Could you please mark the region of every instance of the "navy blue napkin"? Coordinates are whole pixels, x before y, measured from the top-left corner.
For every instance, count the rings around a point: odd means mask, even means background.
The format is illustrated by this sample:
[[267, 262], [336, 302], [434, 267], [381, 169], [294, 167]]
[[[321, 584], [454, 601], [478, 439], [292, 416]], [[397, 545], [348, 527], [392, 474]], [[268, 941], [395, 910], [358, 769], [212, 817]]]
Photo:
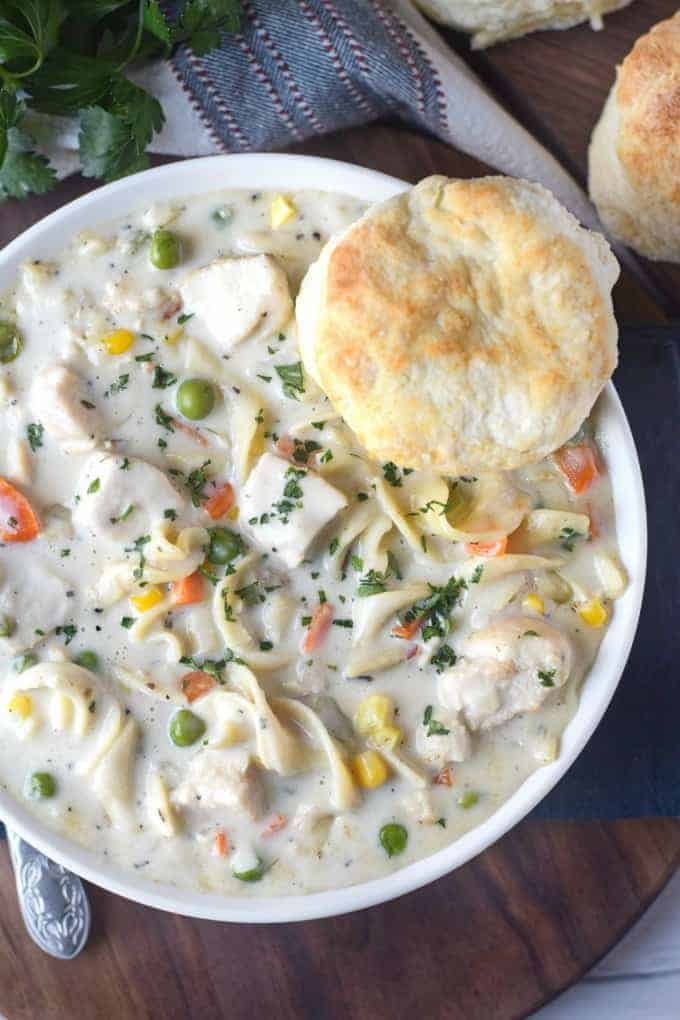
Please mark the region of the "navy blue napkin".
[[533, 813], [536, 817], [567, 819], [609, 819], [650, 815], [680, 816], [680, 450], [680, 322], [673, 326], [621, 330], [621, 359], [614, 380], [628, 417], [637, 447], [645, 483], [649, 531], [648, 575], [639, 627], [625, 673], [606, 715], [584, 751], [561, 782]]

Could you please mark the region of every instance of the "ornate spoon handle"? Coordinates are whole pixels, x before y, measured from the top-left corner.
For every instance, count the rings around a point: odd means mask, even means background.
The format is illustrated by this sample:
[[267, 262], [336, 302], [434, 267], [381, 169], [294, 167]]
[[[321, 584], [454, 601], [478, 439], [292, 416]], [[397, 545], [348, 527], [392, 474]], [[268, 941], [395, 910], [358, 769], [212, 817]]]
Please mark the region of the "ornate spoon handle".
[[15, 874], [18, 897], [23, 917], [29, 933], [35, 942], [47, 953], [60, 959], [71, 959], [78, 955], [86, 944], [90, 928], [91, 916], [89, 903], [83, 884], [79, 878], [32, 847], [11, 830], [7, 829], [8, 842]]

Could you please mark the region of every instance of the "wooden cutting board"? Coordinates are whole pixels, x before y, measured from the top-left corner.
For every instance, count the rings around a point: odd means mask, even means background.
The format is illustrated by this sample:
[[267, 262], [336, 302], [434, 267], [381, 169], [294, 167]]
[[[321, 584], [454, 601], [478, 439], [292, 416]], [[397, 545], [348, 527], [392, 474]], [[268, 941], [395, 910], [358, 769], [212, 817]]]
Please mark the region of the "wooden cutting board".
[[[648, 819], [601, 823], [524, 822], [479, 858], [429, 887], [386, 905], [336, 919], [281, 926], [234, 926], [189, 920], [147, 909], [91, 887], [94, 921], [91, 941], [85, 953], [73, 963], [59, 963], [41, 953], [26, 936], [17, 905], [6, 846], [0, 843], [0, 1014], [11, 1020], [222, 1020], [348, 1020], [435, 1020], [512, 1020], [523, 1017], [582, 976], [616, 942], [662, 888], [680, 861], [680, 820]], [[613, 68], [639, 34], [676, 9], [674, 0], [640, 0], [607, 21], [607, 31], [595, 35], [585, 28], [534, 36], [472, 57], [475, 68], [501, 100], [582, 178], [588, 136], [613, 77]], [[471, 177], [488, 169], [440, 144], [391, 125], [342, 134], [296, 149], [363, 164], [413, 181], [432, 172]], [[626, 273], [616, 287], [616, 305], [620, 322], [660, 321], [679, 312], [680, 274], [678, 267], [640, 263], [639, 275], [649, 289]], [[44, 198], [0, 207], [0, 245], [49, 211], [93, 186], [75, 177]], [[467, 52], [461, 40], [452, 36], [453, 45]]]

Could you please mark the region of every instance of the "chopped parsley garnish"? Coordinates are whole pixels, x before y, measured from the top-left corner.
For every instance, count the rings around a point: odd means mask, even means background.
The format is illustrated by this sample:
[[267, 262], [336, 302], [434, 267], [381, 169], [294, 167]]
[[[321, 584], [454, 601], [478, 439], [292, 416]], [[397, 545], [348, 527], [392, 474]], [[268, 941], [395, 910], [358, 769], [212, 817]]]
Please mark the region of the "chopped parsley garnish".
[[372, 569], [360, 579], [357, 591], [357, 597], [366, 597], [385, 592], [386, 588], [385, 579], [386, 575]]
[[160, 389], [164, 389], [174, 385], [177, 381], [177, 377], [171, 372], [163, 368], [159, 365], [156, 365], [152, 377], [152, 388]]
[[195, 313], [183, 313], [178, 316], [177, 321], [178, 325], [183, 325], [187, 322], [194, 317]]
[[126, 520], [133, 512], [135, 508], [135, 504], [129, 504], [125, 509], [119, 516], [110, 518], [110, 523], [115, 525], [115, 524]]
[[177, 517], [177, 511], [172, 508], [166, 508], [163, 513], [164, 518], [171, 521], [175, 521]]
[[135, 356], [135, 362], [142, 363], [151, 361], [153, 357], [153, 352], [147, 352], [147, 353]]
[[274, 367], [282, 382], [282, 387], [284, 395], [291, 399], [299, 400], [299, 395], [305, 392], [303, 368], [301, 360], [294, 363], [286, 365], [275, 365]]
[[307, 474], [306, 470], [289, 467], [285, 474], [285, 482], [282, 499], [272, 505], [273, 515], [278, 516], [282, 523], [287, 524], [291, 513], [302, 506], [303, 491], [299, 483]]
[[350, 561], [352, 567], [355, 571], [359, 571], [363, 570], [364, 564], [362, 558], [356, 555], [352, 555]]
[[265, 596], [261, 591], [259, 581], [254, 581], [249, 584], [235, 591], [235, 593], [247, 606], [255, 606], [265, 601]]
[[314, 428], [320, 431], [325, 427], [326, 422], [324, 421], [312, 421], [311, 423]]
[[150, 540], [150, 535], [142, 535], [135, 540], [132, 547], [126, 549], [125, 551], [131, 553], [137, 553], [139, 557], [138, 565], [133, 571], [133, 576], [136, 580], [140, 580], [143, 576], [144, 568], [146, 563], [146, 559], [144, 551], [144, 547]]
[[261, 640], [259, 646], [261, 651], [271, 651], [273, 648], [273, 642], [266, 640]]
[[120, 375], [116, 381], [110, 385], [110, 386], [105, 392], [104, 396], [107, 397], [122, 391], [128, 387], [130, 377], [128, 372]]
[[468, 587], [464, 579], [452, 577], [444, 586], [438, 587], [428, 584], [431, 594], [413, 605], [404, 616], [404, 622], [409, 623], [419, 618], [423, 618], [422, 637], [426, 641], [435, 636], [445, 638], [451, 630], [450, 615], [453, 610], [460, 602], [463, 592]]
[[64, 645], [69, 645], [77, 633], [77, 627], [72, 624], [66, 624], [68, 625], [57, 626], [54, 633], [58, 636], [64, 635]]
[[120, 619], [120, 625], [126, 629], [130, 629], [133, 625], [135, 621], [133, 617], [125, 616]]
[[311, 454], [321, 449], [322, 445], [313, 440], [302, 441], [297, 439], [293, 439], [294, 447], [292, 457], [297, 463], [306, 464]]
[[43, 446], [43, 440], [44, 426], [39, 423], [30, 423], [27, 427], [27, 437], [31, 449], [34, 453], [39, 448]]
[[185, 479], [185, 484], [191, 496], [192, 506], [199, 507], [204, 496], [204, 489], [208, 481], [208, 477], [206, 473], [206, 468], [211, 464], [211, 460], [207, 459], [200, 467], [193, 469]]
[[333, 455], [331, 449], [327, 449], [324, 453], [320, 458], [320, 463], [324, 464], [328, 463], [333, 459]]
[[271, 382], [272, 378], [271, 376], [258, 373], [257, 372], [257, 377], [267, 383]]
[[576, 539], [584, 537], [583, 534], [570, 527], [564, 527], [561, 531], [559, 537], [561, 547], [567, 551], [572, 552], [574, 549], [574, 544]]
[[330, 555], [334, 555], [339, 547], [339, 539], [336, 535], [331, 541], [329, 545], [329, 551]]
[[174, 434], [174, 430], [172, 418], [164, 412], [162, 407], [160, 404], [156, 404], [154, 409], [155, 413], [155, 419], [156, 423], [170, 432]]
[[551, 688], [555, 686], [554, 680], [556, 673], [556, 669], [554, 668], [546, 671], [542, 670], [538, 670], [538, 678], [542, 686], [547, 688]]
[[126, 457], [125, 457], [119, 466], [120, 471], [121, 470], [129, 470], [130, 466], [130, 462], [128, 458]]
[[368, 500], [369, 499], [369, 495], [367, 493], [363, 492], [358, 492], [356, 497], [358, 501], [363, 502]]
[[93, 494], [99, 491], [100, 487], [100, 478], [95, 478], [89, 485], [86, 491], [88, 495]]
[[437, 672], [440, 673], [446, 669], [455, 665], [457, 658], [456, 654], [449, 644], [443, 643], [430, 659], [430, 663], [435, 666]]
[[443, 817], [438, 818], [435, 823], [436, 824], [443, 828], [446, 828], [446, 819]]
[[427, 736], [440, 735], [447, 735], [451, 731], [433, 717], [433, 705], [428, 705], [425, 710], [423, 720], [423, 724], [427, 729]]
[[349, 629], [353, 628], [353, 621], [350, 619], [335, 619], [332, 621], [333, 625]]
[[60, 556], [61, 558], [65, 558], [69, 556], [71, 551], [70, 548], [62, 548], [60, 551]]
[[264, 424], [264, 417], [263, 408], [260, 408], [254, 419], [257, 424]]
[[538, 635], [537, 631], [532, 630], [528, 630], [523, 633], [522, 637], [537, 637]]
[[479, 583], [483, 574], [484, 566], [483, 564], [478, 564], [475, 568], [472, 575], [470, 579], [470, 583], [475, 584]]
[[385, 481], [393, 487], [402, 487], [402, 477], [399, 469], [395, 463], [390, 461], [385, 463], [382, 468]]

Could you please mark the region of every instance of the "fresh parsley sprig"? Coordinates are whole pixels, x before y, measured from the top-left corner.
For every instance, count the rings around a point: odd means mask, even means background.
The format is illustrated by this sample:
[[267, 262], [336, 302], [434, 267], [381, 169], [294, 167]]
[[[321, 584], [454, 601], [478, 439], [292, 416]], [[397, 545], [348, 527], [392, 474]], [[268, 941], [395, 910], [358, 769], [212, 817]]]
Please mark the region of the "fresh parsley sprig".
[[220, 45], [221, 33], [238, 31], [242, 13], [239, 0], [185, 0], [174, 17], [167, 16], [157, 0], [4, 0], [0, 7], [0, 201], [45, 193], [55, 185], [56, 175], [46, 158], [38, 152], [30, 130], [32, 113], [78, 119], [80, 164], [84, 175], [108, 181], [148, 167], [147, 148], [154, 134], [162, 128], [165, 119], [162, 107], [152, 95], [126, 77], [126, 68], [145, 59], [169, 57], [178, 44], [187, 44], [199, 56]]

